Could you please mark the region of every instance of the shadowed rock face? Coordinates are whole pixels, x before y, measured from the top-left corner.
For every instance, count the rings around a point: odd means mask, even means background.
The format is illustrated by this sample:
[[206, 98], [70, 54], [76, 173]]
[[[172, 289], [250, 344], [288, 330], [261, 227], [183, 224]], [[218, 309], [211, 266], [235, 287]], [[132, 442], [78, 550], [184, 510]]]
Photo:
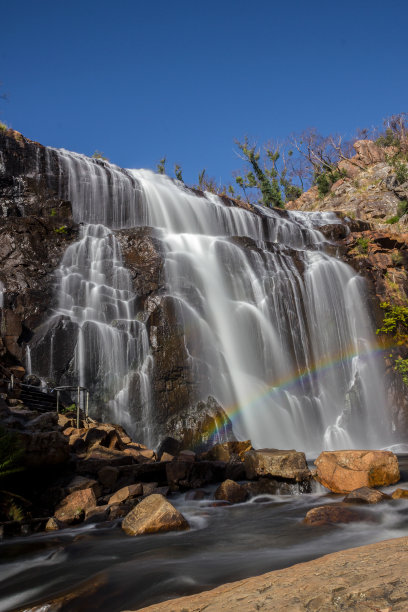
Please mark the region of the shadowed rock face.
[[0, 133], [0, 258], [1, 262], [0, 281], [4, 287], [3, 308], [1, 312], [0, 359], [7, 365], [24, 361], [24, 345], [31, 339], [37, 326], [45, 320], [48, 309], [52, 308], [54, 299], [54, 272], [68, 244], [76, 238], [77, 228], [72, 219], [70, 203], [58, 198], [58, 168], [57, 159], [48, 149], [26, 139], [19, 133], [10, 130]]

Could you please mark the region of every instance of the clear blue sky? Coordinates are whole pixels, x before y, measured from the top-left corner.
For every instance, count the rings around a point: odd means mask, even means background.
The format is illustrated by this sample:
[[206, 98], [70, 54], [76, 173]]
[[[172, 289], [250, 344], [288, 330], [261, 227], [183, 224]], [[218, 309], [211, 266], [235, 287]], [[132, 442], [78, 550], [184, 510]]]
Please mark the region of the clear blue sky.
[[356, 128], [380, 123], [385, 116], [408, 110], [408, 0], [345, 0], [341, 2], [313, 0], [255, 0], [205, 1], [185, 0], [47, 1], [10, 0], [2, 4], [0, 38], [0, 79], [10, 101], [0, 101], [0, 119], [26, 136], [44, 144], [92, 154], [97, 148], [122, 167], [154, 167], [161, 156], [166, 154], [171, 165], [181, 163], [187, 183], [196, 181], [197, 174], [203, 167], [218, 180], [227, 181], [242, 162], [235, 156], [233, 141], [247, 134], [261, 142], [273, 138], [279, 139], [313, 125], [323, 132], [339, 132], [350, 135]]

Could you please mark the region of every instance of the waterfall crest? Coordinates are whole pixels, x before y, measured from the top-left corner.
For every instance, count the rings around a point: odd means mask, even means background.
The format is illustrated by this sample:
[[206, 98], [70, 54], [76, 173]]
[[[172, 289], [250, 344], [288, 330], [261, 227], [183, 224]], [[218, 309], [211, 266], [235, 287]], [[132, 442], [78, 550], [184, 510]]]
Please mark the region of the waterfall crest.
[[229, 205], [213, 194], [198, 195], [178, 182], [146, 170], [123, 170], [107, 162], [64, 151], [58, 151], [61, 175], [61, 197], [71, 201], [75, 220], [84, 224], [80, 240], [68, 248], [59, 271], [59, 315], [79, 326], [75, 367], [80, 383], [94, 388], [107, 402], [110, 413], [107, 417], [127, 425], [138, 422], [132, 429], [152, 444], [152, 394], [150, 378], [154, 366], [147, 330], [131, 285], [131, 278], [123, 265], [114, 230], [145, 226], [154, 227], [164, 247], [165, 293], [173, 298], [197, 388], [197, 400], [212, 395], [220, 402], [231, 419], [237, 437], [251, 439], [255, 447], [297, 448], [312, 454], [326, 448], [379, 447], [387, 442], [385, 404], [382, 374], [373, 352], [374, 338], [364, 296], [364, 281], [349, 266], [329, 254], [319, 226], [340, 222], [334, 214], [279, 211], [255, 207], [253, 211]]

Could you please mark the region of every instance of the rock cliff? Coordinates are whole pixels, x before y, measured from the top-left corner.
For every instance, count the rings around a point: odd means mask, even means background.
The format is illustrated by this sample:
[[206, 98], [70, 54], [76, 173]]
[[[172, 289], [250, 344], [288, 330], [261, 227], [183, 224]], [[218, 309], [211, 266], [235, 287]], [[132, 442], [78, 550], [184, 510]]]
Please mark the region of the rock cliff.
[[[342, 232], [342, 228], [328, 228], [328, 236], [337, 241], [341, 257], [368, 280], [370, 308], [378, 328], [382, 327], [384, 311], [379, 304], [388, 303], [392, 306], [406, 306], [408, 302], [408, 179], [408, 164], [401, 162], [402, 172], [398, 173], [398, 164], [394, 164], [396, 150], [392, 147], [382, 148], [370, 140], [355, 142], [356, 155], [349, 160], [343, 160], [339, 165], [345, 176], [333, 184], [326, 195], [319, 194], [318, 188], [314, 186], [288, 205], [288, 209], [310, 211], [333, 211], [346, 220], [351, 231], [347, 234]], [[396, 360], [408, 358], [408, 346], [406, 339], [395, 341], [392, 334], [379, 334], [378, 339], [385, 349], [384, 356], [386, 366], [386, 387], [395, 429], [406, 432], [408, 428], [408, 406], [407, 387], [402, 373], [396, 369]]]

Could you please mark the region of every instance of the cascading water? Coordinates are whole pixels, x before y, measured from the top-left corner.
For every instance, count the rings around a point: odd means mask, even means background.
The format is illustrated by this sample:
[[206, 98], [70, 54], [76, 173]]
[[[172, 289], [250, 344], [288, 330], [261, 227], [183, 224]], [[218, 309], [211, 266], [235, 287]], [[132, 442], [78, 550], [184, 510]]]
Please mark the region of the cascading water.
[[68, 248], [60, 269], [60, 302], [58, 314], [79, 326], [75, 368], [81, 383], [98, 390], [101, 399], [108, 400], [109, 417], [124, 424], [140, 422], [131, 428], [151, 443], [151, 394], [149, 378], [153, 366], [145, 325], [137, 320], [137, 303], [112, 230], [140, 226], [153, 226], [164, 244], [166, 291], [175, 302], [200, 399], [212, 395], [222, 404], [233, 423], [236, 436], [251, 439], [255, 447], [294, 447], [312, 454], [326, 448], [374, 447], [387, 442], [384, 392], [378, 367], [372, 353], [373, 335], [364, 303], [364, 282], [350, 267], [324, 251], [325, 240], [317, 226], [338, 221], [331, 213], [281, 212], [255, 208], [254, 212], [228, 205], [212, 194], [202, 197], [166, 177], [143, 170], [127, 170], [65, 151], [58, 151], [62, 178], [61, 196], [71, 201], [76, 221], [85, 223], [80, 241]]

